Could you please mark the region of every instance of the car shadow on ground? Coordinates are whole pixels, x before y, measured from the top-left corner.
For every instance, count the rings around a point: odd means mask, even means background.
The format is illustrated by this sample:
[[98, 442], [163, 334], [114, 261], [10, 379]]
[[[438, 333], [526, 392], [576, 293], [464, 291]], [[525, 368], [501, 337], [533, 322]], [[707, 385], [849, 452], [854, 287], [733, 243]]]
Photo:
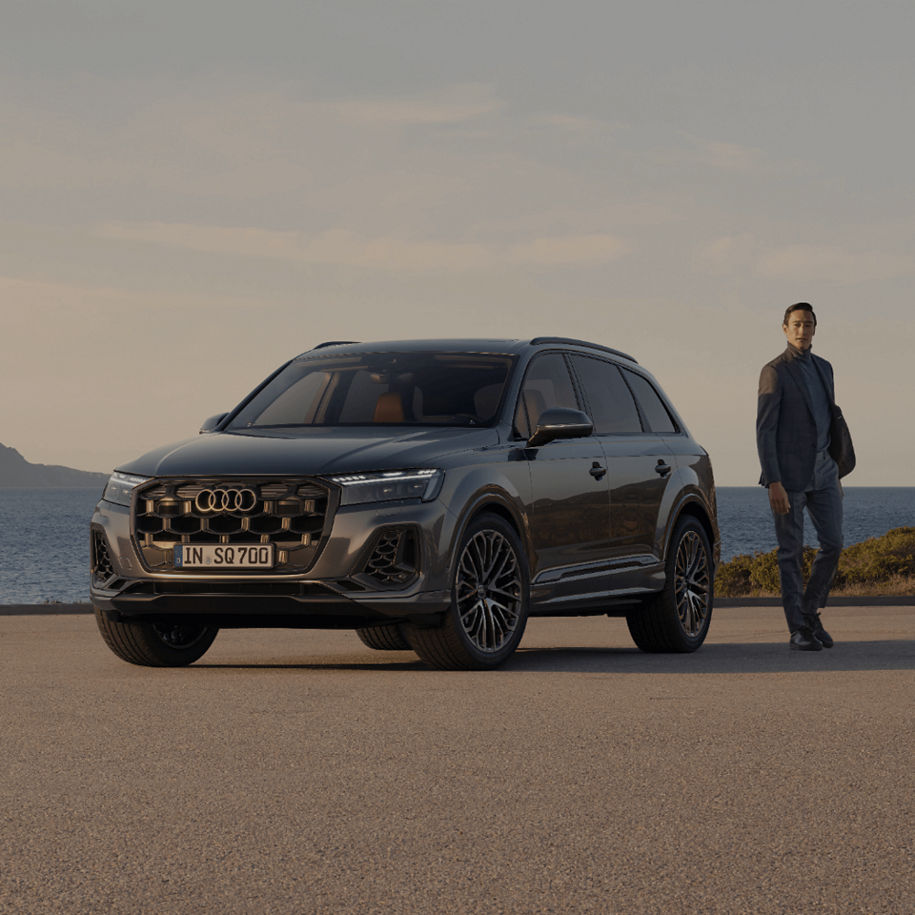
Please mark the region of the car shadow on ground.
[[[693, 654], [650, 654], [628, 647], [521, 647], [497, 672], [620, 674], [711, 674], [902, 670], [915, 670], [915, 640], [841, 641], [832, 649], [815, 652], [790, 651], [786, 642], [707, 644]], [[197, 662], [193, 668], [212, 669], [278, 669], [394, 672], [399, 671], [433, 671], [409, 652], [380, 652], [364, 661], [348, 657], [337, 660], [327, 656], [312, 661], [263, 663]]]
[[334, 670], [347, 671], [372, 671], [376, 672], [419, 671], [431, 669], [409, 651], [389, 652], [390, 660], [380, 658], [374, 662], [368, 658], [363, 663], [347, 659], [336, 662], [327, 658], [316, 661], [304, 660], [300, 662], [290, 661], [257, 663], [241, 661], [236, 663], [230, 662], [213, 662], [197, 661], [189, 669], [258, 670], [303, 670], [326, 671]]
[[561, 647], [521, 649], [506, 665], [507, 669], [517, 670], [627, 674], [709, 674], [901, 670], [915, 670], [915, 640], [838, 641], [834, 648], [813, 652], [791, 651], [786, 642], [707, 644], [693, 654], [648, 654], [632, 648]]

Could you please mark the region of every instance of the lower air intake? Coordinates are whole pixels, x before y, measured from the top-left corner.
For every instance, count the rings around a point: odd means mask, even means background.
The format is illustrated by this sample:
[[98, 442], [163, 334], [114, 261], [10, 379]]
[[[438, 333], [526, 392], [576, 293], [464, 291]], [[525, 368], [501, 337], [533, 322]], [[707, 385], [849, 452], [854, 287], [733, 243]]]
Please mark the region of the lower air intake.
[[417, 558], [416, 539], [412, 528], [404, 527], [387, 528], [379, 534], [372, 553], [364, 569], [364, 574], [378, 584], [384, 587], [403, 586], [412, 580], [417, 575]]

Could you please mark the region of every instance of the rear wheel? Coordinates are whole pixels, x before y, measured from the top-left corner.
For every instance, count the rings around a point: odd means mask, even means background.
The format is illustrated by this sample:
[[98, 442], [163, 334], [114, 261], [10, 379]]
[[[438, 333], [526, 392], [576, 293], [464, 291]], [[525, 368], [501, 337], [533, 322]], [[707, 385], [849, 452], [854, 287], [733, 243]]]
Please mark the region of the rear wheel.
[[410, 650], [411, 646], [403, 634], [399, 624], [384, 624], [373, 627], [365, 627], [356, 629], [356, 633], [359, 638], [367, 647], [377, 650]]
[[212, 626], [113, 621], [95, 607], [96, 621], [100, 632], [108, 647], [121, 659], [137, 665], [159, 667], [176, 667], [189, 665], [203, 656], [215, 639], [218, 629]]
[[486, 514], [471, 522], [461, 540], [455, 561], [451, 605], [439, 628], [424, 628], [414, 625], [406, 626], [406, 634], [412, 648], [425, 662], [440, 669], [489, 669], [500, 665], [514, 652], [522, 637], [528, 614], [529, 573], [525, 554], [516, 531], [501, 517]]
[[701, 646], [707, 634], [712, 614], [713, 596], [713, 563], [707, 533], [695, 518], [685, 517], [679, 520], [675, 528], [666, 562], [665, 586], [659, 594], [647, 601], [644, 607], [627, 615], [628, 628], [637, 646], [646, 652], [692, 652]]

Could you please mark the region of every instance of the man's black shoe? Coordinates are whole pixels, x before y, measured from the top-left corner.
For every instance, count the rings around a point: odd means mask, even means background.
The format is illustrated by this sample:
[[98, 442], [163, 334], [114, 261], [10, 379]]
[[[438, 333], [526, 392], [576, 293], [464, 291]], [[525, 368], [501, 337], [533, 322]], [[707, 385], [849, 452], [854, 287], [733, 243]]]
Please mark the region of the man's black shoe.
[[790, 649], [804, 651], [820, 651], [823, 647], [822, 643], [807, 629], [799, 629], [791, 634], [789, 645]]
[[805, 616], [809, 621], [809, 629], [814, 638], [820, 642], [824, 648], [832, 648], [834, 644], [833, 639], [823, 627], [821, 622], [819, 613], [818, 612]]

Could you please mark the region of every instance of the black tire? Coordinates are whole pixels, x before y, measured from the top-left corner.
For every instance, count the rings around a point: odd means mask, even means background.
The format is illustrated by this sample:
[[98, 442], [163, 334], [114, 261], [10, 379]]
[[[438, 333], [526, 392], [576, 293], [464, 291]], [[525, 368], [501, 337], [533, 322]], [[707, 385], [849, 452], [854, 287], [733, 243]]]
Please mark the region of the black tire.
[[424, 662], [439, 669], [478, 670], [496, 668], [514, 652], [522, 637], [528, 616], [529, 576], [527, 559], [519, 538], [513, 527], [498, 515], [484, 514], [473, 520], [464, 532], [454, 559], [452, 575], [452, 602], [440, 626], [434, 628], [406, 625], [404, 629], [411, 646]]
[[108, 647], [120, 658], [132, 664], [156, 667], [174, 667], [187, 666], [202, 657], [214, 640], [218, 631], [218, 627], [195, 625], [157, 624], [145, 622], [124, 622], [112, 621], [96, 607], [95, 616], [99, 630]]
[[647, 652], [691, 652], [697, 650], [705, 640], [712, 616], [714, 589], [714, 565], [707, 534], [699, 521], [690, 517], [683, 517], [678, 521], [671, 539], [666, 562], [665, 586], [662, 591], [645, 602], [643, 607], [627, 615], [627, 623], [631, 636], [640, 649]]
[[359, 638], [367, 647], [377, 650], [393, 651], [400, 650], [411, 650], [411, 646], [402, 632], [399, 624], [394, 623], [356, 629], [356, 633]]

